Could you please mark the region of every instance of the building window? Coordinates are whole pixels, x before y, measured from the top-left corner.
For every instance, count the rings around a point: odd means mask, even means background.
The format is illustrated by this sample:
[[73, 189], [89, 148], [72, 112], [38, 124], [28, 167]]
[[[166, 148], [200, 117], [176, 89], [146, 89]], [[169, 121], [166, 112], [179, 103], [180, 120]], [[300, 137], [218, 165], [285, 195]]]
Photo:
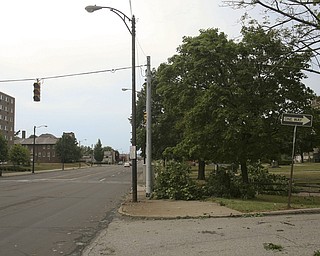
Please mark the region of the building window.
[[38, 157], [41, 157], [41, 152], [38, 152]]
[[51, 148], [50, 145], [47, 145], [47, 149], [50, 149]]
[[50, 158], [50, 152], [47, 152], [47, 157]]

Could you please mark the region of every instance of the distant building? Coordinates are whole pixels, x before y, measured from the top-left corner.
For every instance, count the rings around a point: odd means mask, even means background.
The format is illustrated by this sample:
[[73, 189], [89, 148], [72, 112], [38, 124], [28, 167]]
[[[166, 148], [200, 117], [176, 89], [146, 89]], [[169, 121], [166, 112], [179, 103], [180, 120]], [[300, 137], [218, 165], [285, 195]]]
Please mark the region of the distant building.
[[[58, 138], [51, 134], [43, 134], [38, 137], [35, 138], [35, 162], [38, 163], [54, 163], [61, 162], [60, 158], [56, 155], [56, 153], [55, 146], [58, 140]], [[30, 138], [25, 138], [25, 133], [24, 131], [21, 139], [17, 139], [15, 140], [15, 144], [21, 144], [22, 146], [27, 147], [30, 152], [30, 159], [32, 159], [33, 155], [33, 136], [28, 137]]]
[[111, 151], [104, 151], [104, 154], [103, 161], [101, 162], [109, 164], [114, 164], [115, 162], [115, 151], [113, 150]]
[[15, 98], [12, 97], [4, 93], [0, 92], [0, 132], [8, 142], [9, 147], [10, 146], [14, 144], [14, 138], [15, 110]]

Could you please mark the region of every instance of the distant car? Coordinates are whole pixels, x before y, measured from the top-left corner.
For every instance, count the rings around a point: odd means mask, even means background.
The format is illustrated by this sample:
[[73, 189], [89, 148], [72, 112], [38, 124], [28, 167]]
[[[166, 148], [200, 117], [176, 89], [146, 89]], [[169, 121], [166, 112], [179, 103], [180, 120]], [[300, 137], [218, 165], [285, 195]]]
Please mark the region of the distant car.
[[130, 167], [130, 163], [129, 162], [125, 162], [124, 165], [124, 167]]

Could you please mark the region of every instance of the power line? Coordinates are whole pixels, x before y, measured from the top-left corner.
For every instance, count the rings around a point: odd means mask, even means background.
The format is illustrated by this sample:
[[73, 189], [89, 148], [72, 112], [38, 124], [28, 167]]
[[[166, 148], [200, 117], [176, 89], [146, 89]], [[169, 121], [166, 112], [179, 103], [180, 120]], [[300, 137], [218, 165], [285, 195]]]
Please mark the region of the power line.
[[[51, 76], [44, 77], [40, 78], [38, 77], [37, 79], [44, 80], [61, 78], [77, 76], [88, 75], [96, 74], [101, 73], [110, 72], [114, 73], [117, 71], [129, 69], [132, 69], [132, 67], [122, 67], [120, 68], [109, 69], [103, 70], [93, 71], [77, 73], [68, 74]], [[14, 79], [0, 80], [0, 83], [19, 82], [28, 81], [32, 81], [36, 80], [36, 78], [23, 78], [21, 79]], [[138, 68], [136, 67], [140, 68], [147, 65], [139, 65], [135, 67]]]

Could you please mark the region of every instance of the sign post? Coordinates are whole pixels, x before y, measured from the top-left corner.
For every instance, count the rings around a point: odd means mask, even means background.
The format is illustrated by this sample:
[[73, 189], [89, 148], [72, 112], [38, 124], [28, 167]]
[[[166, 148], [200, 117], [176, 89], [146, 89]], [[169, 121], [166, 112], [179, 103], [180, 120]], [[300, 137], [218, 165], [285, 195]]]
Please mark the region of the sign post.
[[288, 208], [291, 208], [291, 198], [292, 192], [293, 176], [294, 162], [295, 152], [295, 148], [296, 136], [297, 126], [306, 127], [312, 127], [312, 123], [313, 117], [312, 115], [301, 114], [287, 113], [283, 113], [282, 116], [281, 120], [281, 124], [284, 125], [294, 126], [293, 138], [292, 155], [292, 159], [290, 175], [288, 193]]

